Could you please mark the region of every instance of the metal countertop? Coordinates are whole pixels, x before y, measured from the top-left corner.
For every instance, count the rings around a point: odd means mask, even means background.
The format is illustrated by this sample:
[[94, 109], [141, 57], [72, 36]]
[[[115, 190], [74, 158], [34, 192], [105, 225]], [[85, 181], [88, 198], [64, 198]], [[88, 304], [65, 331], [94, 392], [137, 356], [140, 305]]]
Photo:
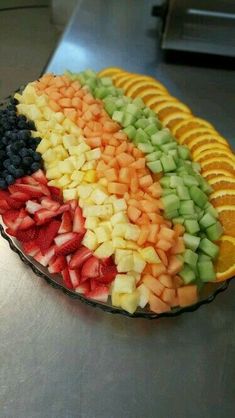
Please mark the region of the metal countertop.
[[[174, 318], [155, 321], [135, 320], [109, 314], [82, 304], [53, 289], [31, 272], [9, 248], [6, 242], [0, 239], [0, 418], [234, 418], [235, 408], [235, 282], [230, 283], [229, 289], [218, 297], [213, 303], [202, 307], [197, 311]], [[106, 66], [120, 66], [132, 71], [154, 75], [165, 84], [170, 91], [191, 107], [194, 113], [209, 120], [232, 142], [235, 130], [234, 105], [235, 90], [234, 75], [232, 71], [164, 63], [158, 45], [157, 20], [150, 16], [153, 1], [135, 0], [87, 0], [80, 2], [47, 68], [48, 71], [61, 72], [67, 68], [75, 71], [89, 67], [98, 70]]]

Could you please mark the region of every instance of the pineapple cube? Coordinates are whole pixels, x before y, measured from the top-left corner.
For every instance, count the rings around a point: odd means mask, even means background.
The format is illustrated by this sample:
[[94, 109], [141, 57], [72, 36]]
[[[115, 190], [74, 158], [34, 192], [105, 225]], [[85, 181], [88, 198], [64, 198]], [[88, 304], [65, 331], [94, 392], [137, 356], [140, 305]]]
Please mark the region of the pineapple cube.
[[57, 134], [58, 133], [63, 134], [64, 133], [64, 129], [62, 125], [58, 123], [56, 125], [55, 123], [54, 130]]
[[65, 201], [70, 200], [76, 199], [77, 197], [77, 189], [75, 188], [73, 189], [64, 189], [63, 192], [63, 197]]
[[125, 239], [135, 241], [137, 241], [139, 237], [140, 233], [140, 229], [137, 225], [129, 224], [128, 223], [125, 234]]
[[101, 156], [101, 149], [99, 148], [95, 148], [91, 150], [86, 152], [86, 157], [87, 161], [96, 160], [100, 158]]
[[53, 147], [57, 147], [56, 146], [61, 144], [63, 143], [62, 140], [62, 136], [58, 134], [52, 132], [49, 137], [49, 141], [50, 141]]
[[85, 161], [85, 157], [84, 154], [82, 154], [78, 157], [76, 157], [76, 164], [75, 168], [78, 170], [79, 170], [84, 166], [86, 159]]
[[[35, 100], [35, 104], [39, 107], [45, 108], [47, 105], [47, 100], [45, 96], [44, 95], [38, 96], [36, 94]], [[52, 117], [54, 114], [54, 112], [51, 113], [53, 113]], [[48, 110], [48, 107], [47, 108]]]
[[98, 225], [99, 221], [98, 217], [92, 216], [88, 217], [87, 217], [85, 221], [85, 228], [88, 229], [94, 230]]
[[[43, 153], [42, 157], [44, 161], [51, 162], [55, 160], [56, 160], [56, 152], [53, 151], [52, 148], [49, 148], [48, 150]], [[58, 165], [59, 167], [60, 162]]]
[[137, 288], [137, 292], [139, 293], [139, 306], [142, 308], [144, 308], [147, 304], [149, 300], [150, 291], [149, 290], [144, 284], [142, 284]]
[[111, 218], [110, 220], [113, 226], [117, 224], [123, 223], [121, 224], [127, 224], [129, 221], [127, 216], [124, 212], [120, 211], [120, 212], [115, 213]]
[[95, 256], [99, 258], [105, 258], [110, 257], [113, 253], [114, 249], [112, 243], [112, 241], [106, 241], [99, 246], [94, 253], [94, 257]]
[[79, 144], [77, 143], [74, 145], [69, 146], [69, 151], [70, 155], [74, 155], [79, 156], [87, 151], [91, 150], [90, 149], [90, 148], [87, 144], [82, 142], [82, 143]]
[[64, 129], [69, 132], [72, 133], [73, 130], [73, 134], [75, 131], [78, 136], [81, 132], [80, 128], [77, 127], [70, 119], [66, 118], [65, 118], [62, 124]]
[[139, 249], [139, 252], [142, 258], [148, 263], [154, 264], [155, 263], [161, 263], [161, 261], [158, 255], [153, 247], [149, 246], [142, 249]]
[[[47, 121], [51, 120], [51, 119], [54, 114], [54, 112], [48, 107], [44, 107], [43, 106], [42, 111], [44, 117]], [[37, 105], [38, 107], [38, 104]]]
[[83, 173], [80, 171], [75, 170], [72, 174], [71, 177], [72, 180], [78, 181], [78, 183], [81, 183], [84, 177], [84, 173]]
[[70, 127], [70, 133], [74, 135], [79, 136], [81, 132], [81, 130], [76, 124], [72, 124], [74, 125]]
[[130, 294], [134, 292], [135, 290], [135, 279], [133, 276], [125, 274], [117, 274], [114, 281], [113, 286], [113, 291], [119, 293], [126, 293]]
[[75, 156], [70, 156], [65, 160], [71, 163], [75, 170], [76, 167], [77, 161], [77, 160]]
[[84, 199], [88, 198], [91, 194], [93, 190], [93, 189], [92, 185], [80, 185], [77, 187], [78, 195], [78, 196]]
[[103, 221], [99, 223], [99, 226], [102, 226], [108, 229], [110, 233], [110, 238], [111, 240], [112, 229], [112, 225], [110, 221]]
[[91, 198], [95, 204], [100, 205], [104, 202], [107, 196], [107, 195], [104, 191], [99, 188], [95, 188], [92, 193], [90, 197], [91, 197]]
[[51, 146], [51, 142], [47, 139], [43, 138], [40, 142], [36, 149], [38, 153], [44, 154]]
[[19, 103], [22, 103], [23, 99], [23, 96], [21, 94], [17, 93], [15, 93], [14, 97], [17, 101], [18, 100]]
[[48, 186], [56, 187], [59, 188], [60, 187], [58, 181], [59, 180], [54, 179], [56, 180], [51, 180], [48, 182]]
[[67, 161], [69, 160], [67, 159], [63, 161], [60, 161], [58, 164], [58, 168], [62, 174], [69, 174], [73, 172], [74, 171], [74, 167], [71, 161]]
[[111, 295], [112, 305], [117, 307], [121, 307], [121, 294], [116, 292], [112, 291]]
[[84, 181], [88, 182], [89, 183], [94, 183], [96, 180], [96, 171], [92, 169], [93, 170], [87, 170], [84, 175]]
[[114, 212], [126, 211], [125, 210], [127, 209], [127, 205], [125, 199], [114, 199], [113, 204], [114, 208]]
[[121, 257], [117, 265], [117, 271], [120, 273], [124, 272], [128, 272], [132, 270], [134, 265], [133, 256], [133, 254], [132, 254], [125, 256]]
[[119, 223], [121, 224], [115, 224], [113, 228], [112, 234], [112, 238], [119, 237], [123, 238], [125, 237], [126, 229], [128, 225], [127, 223], [121, 223], [123, 224]]
[[123, 249], [127, 248], [126, 247], [126, 242], [123, 238], [119, 237], [114, 237], [112, 241], [113, 243], [114, 248]]
[[79, 184], [77, 180], [72, 181], [71, 183], [69, 183], [67, 187], [70, 188], [76, 188], [78, 185]]
[[88, 207], [85, 208], [84, 215], [85, 217], [90, 216], [96, 216], [103, 219], [108, 219], [112, 216], [113, 212], [113, 210], [112, 205], [106, 204], [102, 205], [92, 205]]
[[54, 120], [61, 124], [64, 120], [65, 118], [64, 114], [61, 112], [56, 112], [55, 114], [54, 112], [53, 118]]
[[46, 173], [46, 176], [48, 180], [56, 179], [57, 178], [61, 178], [61, 174], [57, 167], [53, 167], [53, 168], [48, 169]]
[[129, 274], [135, 278], [136, 284], [140, 281], [141, 277], [141, 274], [136, 272], [137, 271], [131, 270], [133, 271], [129, 271], [128, 274]]
[[111, 235], [110, 231], [107, 227], [103, 226], [98, 226], [100, 227], [95, 228], [94, 233], [96, 234], [97, 240], [98, 243], [102, 243], [106, 241], [109, 241], [111, 237]]
[[[47, 122], [40, 120], [36, 120], [38, 119], [34, 120], [35, 122], [36, 127], [37, 131], [41, 134], [39, 135], [42, 136], [46, 135], [49, 128], [48, 126], [48, 122], [46, 121]], [[31, 117], [29, 116], [28, 116], [29, 118]]]
[[77, 146], [78, 142], [76, 137], [73, 135], [63, 135], [62, 139], [64, 147], [68, 150], [70, 150], [71, 147], [73, 147]]
[[63, 188], [69, 184], [70, 184], [70, 180], [71, 181], [69, 176], [67, 175], [63, 175], [58, 181], [59, 187]]
[[123, 249], [116, 249], [115, 254], [115, 263], [118, 264], [120, 260], [124, 257], [126, 257], [130, 255], [133, 255], [133, 252], [131, 250]]
[[136, 310], [138, 306], [139, 302], [139, 294], [136, 289], [136, 291], [130, 294], [125, 294], [121, 296], [121, 306], [123, 309], [131, 314], [133, 314]]
[[47, 170], [55, 167], [58, 168], [57, 165], [58, 167], [58, 160], [53, 160], [55, 161], [45, 162], [44, 161], [44, 166], [46, 169]]
[[132, 250], [138, 250], [139, 248], [139, 247], [135, 242], [126, 240], [125, 243], [126, 241], [126, 248]]
[[146, 265], [146, 262], [138, 252], [134, 251], [133, 253], [134, 265], [133, 270], [138, 273], [142, 273]]
[[89, 161], [85, 162], [82, 168], [83, 171], [92, 170], [96, 168], [96, 163], [94, 159], [93, 161]]
[[83, 238], [82, 243], [82, 244], [88, 248], [93, 251], [97, 248], [98, 244], [97, 242], [97, 238], [95, 234], [95, 233], [90, 230], [87, 230]]
[[35, 103], [35, 99], [37, 96], [36, 92], [32, 84], [30, 82], [25, 88], [23, 92], [24, 103], [27, 104], [33, 104]]
[[68, 154], [66, 150], [63, 146], [64, 145], [59, 144], [61, 145], [57, 145], [54, 149], [54, 150], [56, 153], [58, 157], [61, 157], [59, 158], [63, 160], [67, 158], [68, 158]]

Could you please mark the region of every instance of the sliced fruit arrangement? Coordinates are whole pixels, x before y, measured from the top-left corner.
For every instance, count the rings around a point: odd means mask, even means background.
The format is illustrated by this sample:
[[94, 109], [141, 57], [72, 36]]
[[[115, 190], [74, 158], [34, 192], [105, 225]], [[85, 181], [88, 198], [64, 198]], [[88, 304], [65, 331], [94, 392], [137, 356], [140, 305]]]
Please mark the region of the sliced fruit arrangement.
[[[195, 128], [201, 123], [199, 119], [189, 125], [192, 131], [178, 144], [168, 128], [164, 127], [159, 119], [168, 120], [170, 126], [185, 128], [182, 122], [192, 121], [193, 117], [189, 109], [174, 98], [167, 99], [168, 91], [152, 78], [126, 73], [119, 74], [119, 69], [107, 69], [116, 85], [107, 77], [98, 77], [92, 71], [58, 76], [47, 74], [37, 81], [27, 85], [22, 94], [16, 93], [14, 102], [16, 118], [22, 118], [35, 129], [25, 146], [37, 137], [33, 145], [43, 164], [44, 171], [24, 172], [19, 178], [15, 177], [11, 185], [0, 193], [0, 209], [9, 234], [14, 236], [22, 244], [24, 251], [46, 267], [51, 274], [61, 274], [66, 286], [90, 298], [106, 303], [109, 293], [113, 305], [133, 313], [138, 307], [147, 308], [156, 313], [166, 312], [177, 306], [186, 306], [197, 302], [200, 289], [207, 281], [215, 281], [214, 261], [216, 260], [217, 276], [218, 281], [232, 276], [232, 268], [219, 252], [219, 247], [215, 244], [223, 232], [215, 206], [221, 207], [221, 200], [225, 211], [219, 210], [222, 220], [234, 204], [234, 193], [224, 200], [226, 185], [222, 179], [222, 189], [218, 187], [211, 195], [211, 205], [209, 199], [212, 188], [200, 173], [201, 165], [191, 161], [189, 148], [196, 154]], [[212, 144], [218, 135], [206, 121], [200, 132], [207, 144]], [[210, 181], [213, 168], [205, 147], [199, 161], [205, 166]], [[223, 159], [229, 159], [226, 142], [223, 138], [217, 141], [223, 152]], [[220, 247], [232, 249], [233, 242], [220, 240]], [[219, 168], [232, 174], [228, 161]], [[153, 109], [146, 107], [143, 100], [149, 103]], [[125, 97], [121, 88], [127, 88]]]

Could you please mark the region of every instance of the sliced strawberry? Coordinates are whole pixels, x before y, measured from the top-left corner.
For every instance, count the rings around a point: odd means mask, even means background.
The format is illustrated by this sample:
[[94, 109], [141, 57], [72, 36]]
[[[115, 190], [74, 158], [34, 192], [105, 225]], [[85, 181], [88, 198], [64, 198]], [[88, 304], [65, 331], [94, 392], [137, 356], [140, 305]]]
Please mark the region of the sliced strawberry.
[[17, 201], [21, 202], [25, 202], [29, 200], [30, 198], [29, 194], [28, 194], [24, 192], [15, 192], [13, 193], [12, 193], [10, 197]]
[[14, 200], [14, 197], [13, 199], [10, 195], [10, 197], [8, 197], [7, 202], [8, 206], [12, 209], [19, 209], [23, 207], [25, 203], [21, 201]]
[[18, 228], [22, 220], [19, 216], [20, 215], [20, 211], [18, 210], [10, 210], [8, 211], [2, 215], [2, 217], [3, 221], [6, 226], [14, 231], [16, 231]]
[[70, 204], [71, 210], [73, 212], [73, 216], [78, 205], [78, 201], [75, 199], [72, 200], [70, 200], [65, 203]]
[[43, 255], [49, 249], [52, 244], [54, 239], [57, 235], [58, 231], [60, 227], [60, 221], [55, 220], [51, 220], [49, 224], [46, 225], [41, 227], [37, 238], [37, 243]]
[[92, 299], [103, 302], [107, 302], [109, 294], [109, 288], [106, 286], [102, 285], [98, 285], [97, 287], [89, 292], [86, 293], [85, 296], [90, 299]]
[[85, 294], [89, 293], [91, 289], [90, 288], [90, 283], [91, 282], [88, 281], [84, 282], [78, 285], [75, 289], [76, 292], [81, 294]]
[[97, 257], [93, 256], [92, 256], [83, 264], [82, 268], [81, 273], [82, 278], [96, 278], [99, 276], [100, 272], [100, 261]]
[[42, 208], [35, 213], [34, 218], [37, 225], [42, 225], [49, 222], [52, 218], [56, 217], [56, 213], [52, 211], [50, 211], [46, 209]]
[[7, 234], [11, 236], [16, 237], [17, 233], [18, 232], [11, 229], [12, 228], [7, 228], [6, 231]]
[[70, 205], [68, 204], [64, 204], [63, 206], [62, 204], [56, 212], [56, 215], [59, 215], [67, 211], [70, 211]]
[[[66, 255], [71, 254], [76, 251], [79, 247], [83, 238], [83, 235], [75, 233], [69, 233], [65, 234], [62, 234], [57, 237], [56, 237], [55, 241], [57, 246], [56, 250], [56, 254], [59, 255]], [[66, 235], [67, 236], [67, 240], [63, 242], [64, 243], [58, 245], [58, 238], [63, 237], [64, 240]]]
[[50, 261], [51, 261], [55, 254], [55, 246], [51, 247], [44, 255], [39, 251], [34, 258], [37, 262], [41, 264], [45, 267], [49, 265]]
[[72, 230], [72, 217], [70, 212], [68, 211], [67, 211], [63, 213], [62, 218], [62, 222], [60, 228], [58, 232], [59, 234], [71, 232]]
[[77, 208], [75, 210], [73, 224], [73, 231], [76, 232], [85, 234], [85, 228], [84, 223], [85, 225], [85, 220], [82, 214], [82, 210], [78, 205]]
[[1, 200], [7, 200], [8, 196], [9, 198], [10, 193], [6, 190], [0, 190], [0, 203], [1, 205]]
[[69, 289], [73, 289], [73, 286], [71, 281], [69, 272], [68, 268], [65, 268], [62, 272], [63, 282], [64, 280], [65, 286]]
[[0, 213], [3, 214], [8, 210], [12, 209], [11, 208], [11, 207], [8, 202], [8, 198], [7, 200], [2, 199], [0, 202], [0, 211], [1, 211]]
[[118, 273], [115, 265], [103, 265], [101, 264], [100, 268], [100, 272], [99, 276], [97, 280], [98, 281], [104, 284], [108, 284], [112, 282], [115, 278], [117, 274]]
[[79, 286], [80, 282], [80, 274], [79, 270], [73, 270], [69, 269], [69, 271], [70, 279], [74, 289], [78, 286]]
[[42, 184], [47, 185], [48, 180], [47, 179], [44, 173], [40, 168], [38, 171], [32, 174], [32, 176], [37, 182]]
[[37, 228], [33, 226], [34, 227], [29, 228], [25, 230], [19, 230], [16, 232], [16, 236], [17, 240], [21, 242], [25, 242], [32, 241], [36, 239], [38, 235], [38, 230]]
[[49, 189], [46, 185], [42, 184], [40, 184], [39, 187], [40, 187], [42, 191], [45, 196], [51, 197], [51, 194]]
[[60, 204], [58, 202], [52, 201], [54, 200], [47, 198], [49, 197], [44, 197], [42, 198], [40, 203], [42, 207], [48, 209], [48, 210], [56, 212], [60, 207]]
[[43, 190], [43, 187], [47, 187], [43, 185], [38, 185], [20, 184], [16, 184], [16, 183], [8, 187], [11, 193], [19, 192], [23, 192], [28, 194], [30, 199], [34, 198], [38, 198], [41, 197], [45, 194]]
[[52, 199], [55, 201], [60, 202], [58, 203], [63, 203], [63, 198], [61, 190], [59, 188], [51, 186], [48, 186], [48, 188], [51, 194]]
[[66, 268], [67, 264], [65, 257], [60, 255], [61, 256], [56, 256], [53, 262], [51, 263], [50, 261], [48, 271], [53, 274], [60, 273]]
[[90, 279], [90, 290], [92, 291], [96, 289], [99, 285], [95, 279]]
[[31, 200], [28, 200], [26, 204], [26, 209], [28, 213], [33, 214], [43, 208], [42, 207], [39, 203], [38, 203]]
[[18, 228], [20, 230], [24, 230], [30, 228], [34, 225], [35, 225], [35, 221], [28, 215], [25, 216], [21, 218], [22, 220], [19, 225]]
[[113, 266], [114, 264], [112, 257], [106, 257], [108, 258], [103, 258], [102, 260], [102, 264], [106, 266]]
[[86, 260], [92, 256], [92, 252], [87, 248], [83, 246], [81, 246], [72, 257], [72, 258], [69, 264], [69, 268], [74, 269], [79, 268]]
[[25, 176], [21, 178], [21, 183], [26, 184], [32, 185], [36, 185], [37, 187], [38, 183], [32, 176]]
[[36, 256], [37, 252], [38, 254], [40, 250], [38, 246], [35, 241], [30, 241], [28, 242], [24, 242], [22, 245], [22, 247], [24, 251], [26, 254], [31, 256], [32, 257]]

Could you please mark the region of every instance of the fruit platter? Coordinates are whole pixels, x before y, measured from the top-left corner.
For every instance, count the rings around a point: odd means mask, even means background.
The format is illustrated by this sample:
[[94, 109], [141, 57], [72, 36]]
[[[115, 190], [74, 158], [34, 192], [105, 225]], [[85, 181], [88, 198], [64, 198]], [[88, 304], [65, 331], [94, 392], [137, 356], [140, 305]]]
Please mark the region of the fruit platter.
[[235, 274], [235, 157], [228, 143], [209, 122], [194, 116], [188, 107], [170, 94], [166, 88], [154, 78], [127, 72], [119, 68], [109, 67], [97, 73], [89, 69], [79, 73], [67, 71], [63, 75], [45, 74], [38, 80], [29, 83], [4, 102], [0, 109], [0, 195], [1, 233], [10, 246], [35, 273], [73, 297], [113, 313], [120, 313], [133, 317], [159, 318], [197, 309], [201, 304], [211, 302], [217, 294], [227, 288], [229, 281]]

